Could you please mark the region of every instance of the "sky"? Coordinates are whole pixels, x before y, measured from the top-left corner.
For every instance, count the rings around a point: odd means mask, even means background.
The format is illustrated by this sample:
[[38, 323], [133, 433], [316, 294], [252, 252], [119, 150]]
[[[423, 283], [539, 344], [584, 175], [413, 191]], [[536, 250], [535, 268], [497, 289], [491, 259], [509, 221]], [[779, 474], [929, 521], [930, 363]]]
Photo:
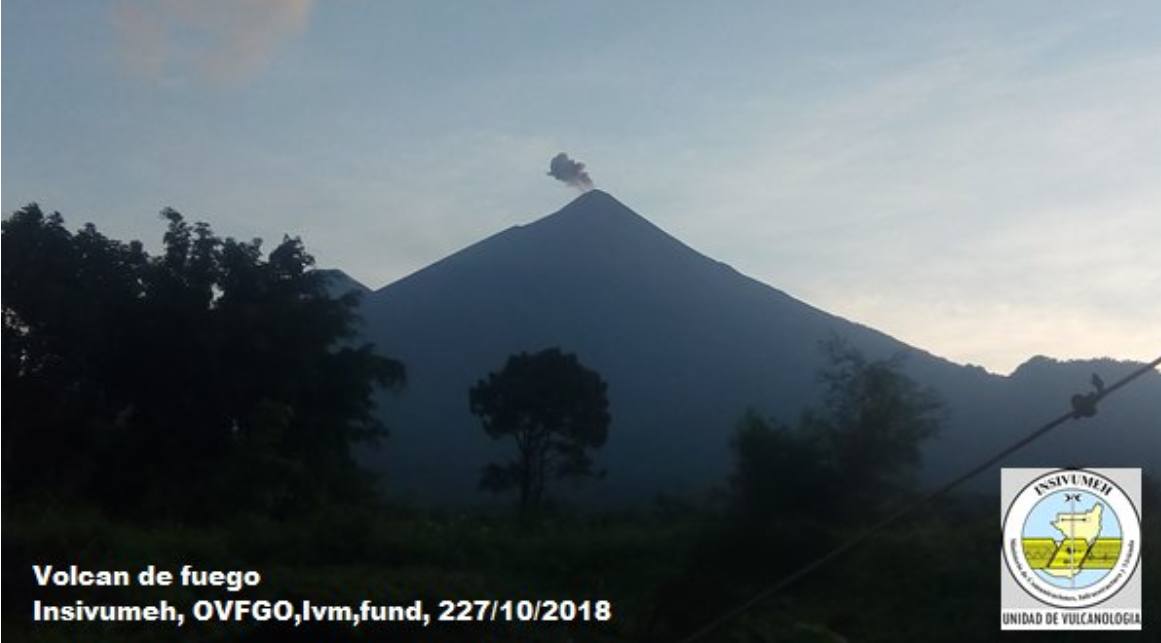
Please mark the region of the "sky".
[[1150, 360], [1161, 351], [1161, 5], [1150, 1], [735, 2], [267, 0], [5, 0], [2, 13], [2, 206], [6, 216], [30, 201], [63, 214], [71, 228], [93, 221], [107, 236], [159, 246], [165, 206], [211, 224], [220, 236], [265, 239], [269, 248], [287, 234], [301, 236], [320, 266], [341, 268], [370, 287], [381, 287], [492, 234], [556, 211], [577, 193], [546, 175], [550, 158], [562, 151], [583, 162], [596, 185], [695, 249], [817, 307], [870, 326], [948, 359], [1006, 374], [1032, 356]]

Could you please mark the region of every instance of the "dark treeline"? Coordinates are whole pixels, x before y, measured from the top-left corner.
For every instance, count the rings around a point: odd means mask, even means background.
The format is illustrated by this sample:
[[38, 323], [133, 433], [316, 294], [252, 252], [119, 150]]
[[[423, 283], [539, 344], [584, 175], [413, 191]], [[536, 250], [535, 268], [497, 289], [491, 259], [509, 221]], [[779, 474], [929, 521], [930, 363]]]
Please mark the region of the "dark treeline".
[[351, 343], [356, 333], [355, 295], [332, 299], [299, 238], [286, 238], [264, 257], [260, 241], [221, 239], [204, 223], [190, 225], [175, 211], [166, 209], [163, 253], [150, 257], [139, 242], [124, 243], [105, 237], [90, 224], [71, 234], [59, 214], [46, 215], [34, 204], [14, 213], [3, 225], [3, 311], [4, 482], [6, 494], [45, 493], [94, 501], [111, 511], [166, 515], [222, 514], [233, 509], [291, 511], [304, 504], [358, 495], [369, 488], [349, 457], [352, 444], [380, 439], [386, 431], [373, 413], [373, 387], [402, 384], [403, 365]]
[[[100, 593], [35, 587], [28, 567], [42, 563], [136, 570], [149, 565], [261, 570], [262, 586], [244, 598], [309, 599], [319, 604], [402, 603], [424, 600], [430, 612], [444, 599], [555, 599], [611, 601], [611, 621], [566, 624], [444, 624], [425, 629], [415, 641], [679, 641], [914, 499], [922, 444], [936, 435], [946, 412], [934, 394], [904, 375], [897, 360], [871, 360], [837, 339], [825, 345], [828, 365], [820, 374], [827, 396], [800, 418], [771, 418], [753, 411], [742, 414], [732, 434], [734, 471], [718, 490], [699, 497], [659, 496], [654, 505], [612, 515], [549, 500], [553, 480], [599, 474], [591, 454], [608, 440], [610, 420], [604, 380], [562, 348], [514, 356], [463, 394], [489, 436], [515, 443], [514, 458], [484, 468], [483, 490], [515, 491], [517, 510], [445, 509], [386, 502], [351, 453], [364, 444], [391, 444], [374, 408], [375, 389], [403, 386], [404, 366], [358, 341], [357, 294], [334, 295], [300, 240], [288, 237], [266, 254], [258, 241], [225, 239], [167, 209], [162, 251], [153, 257], [139, 244], [108, 239], [90, 225], [70, 233], [60, 216], [29, 205], [3, 222], [3, 355], [4, 633], [16, 640], [172, 641], [409, 640], [414, 633], [395, 625], [286, 631], [278, 624], [248, 622], [173, 630], [148, 624], [30, 624], [32, 600], [148, 603], [223, 598], [222, 592], [131, 588]], [[940, 499], [716, 628], [704, 641], [797, 642], [989, 641], [999, 639], [997, 499], [958, 496]], [[1158, 560], [1157, 487], [1147, 483], [1143, 560]], [[1161, 585], [1156, 564], [1144, 571], [1145, 615], [1156, 614]], [[1096, 632], [1059, 632], [1053, 641], [1108, 640]], [[1005, 633], [1004, 641], [1043, 640], [1033, 634]]]

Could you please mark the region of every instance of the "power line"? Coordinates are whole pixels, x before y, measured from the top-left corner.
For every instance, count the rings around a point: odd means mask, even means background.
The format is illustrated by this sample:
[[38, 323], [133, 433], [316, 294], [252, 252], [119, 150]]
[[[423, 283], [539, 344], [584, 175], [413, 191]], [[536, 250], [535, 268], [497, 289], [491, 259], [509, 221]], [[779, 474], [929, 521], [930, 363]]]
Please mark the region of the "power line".
[[1032, 433], [940, 487], [895, 511], [854, 537], [836, 547], [829, 552], [763, 590], [680, 641], [678, 643], [692, 643], [715, 631], [725, 623], [739, 616], [771, 596], [777, 593], [831, 561], [921, 506], [950, 491], [1072, 419], [1079, 419], [1095, 415], [1097, 406], [1101, 401], [1130, 382], [1161, 365], [1161, 356], [1112, 384], [1085, 395], [1074, 395], [1071, 400], [1072, 410], [1047, 423]]

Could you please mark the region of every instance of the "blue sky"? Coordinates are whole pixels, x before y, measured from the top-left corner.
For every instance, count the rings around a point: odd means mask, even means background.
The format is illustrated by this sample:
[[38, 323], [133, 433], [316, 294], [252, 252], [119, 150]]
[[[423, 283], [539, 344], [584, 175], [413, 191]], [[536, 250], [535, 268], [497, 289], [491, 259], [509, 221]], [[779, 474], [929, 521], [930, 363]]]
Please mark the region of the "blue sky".
[[484, 237], [558, 209], [576, 193], [545, 176], [549, 159], [561, 150], [586, 163], [595, 183], [691, 246], [814, 305], [874, 327], [942, 356], [1006, 373], [1031, 355], [1152, 359], [1161, 349], [1161, 6], [1153, 2], [535, 2], [394, 2], [370, 0], [7, 0], [3, 6], [3, 208], [6, 215], [30, 200], [63, 213], [74, 227], [90, 220], [110, 236], [158, 242], [162, 228], [156, 212], [169, 205], [229, 236], [278, 241], [284, 232], [302, 236], [321, 265], [339, 267], [376, 288]]

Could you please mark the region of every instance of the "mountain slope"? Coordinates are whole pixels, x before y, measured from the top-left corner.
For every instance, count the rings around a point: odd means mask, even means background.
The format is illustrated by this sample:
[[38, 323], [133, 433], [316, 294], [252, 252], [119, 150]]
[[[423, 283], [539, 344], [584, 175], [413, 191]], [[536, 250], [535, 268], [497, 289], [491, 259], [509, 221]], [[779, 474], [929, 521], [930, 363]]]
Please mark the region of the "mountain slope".
[[325, 281], [325, 286], [330, 296], [336, 298], [343, 296], [353, 291], [364, 297], [372, 290], [343, 271], [338, 269], [317, 269], [315, 272], [321, 276]]
[[598, 458], [609, 475], [589, 490], [614, 502], [643, 500], [659, 492], [696, 492], [721, 482], [729, 469], [728, 444], [734, 421], [749, 407], [793, 422], [805, 405], [815, 403], [819, 393], [816, 373], [823, 360], [817, 344], [838, 335], [873, 358], [906, 352], [911, 375], [941, 390], [954, 406], [954, 423], [928, 453], [934, 468], [941, 470], [997, 444], [1013, 422], [997, 420], [995, 411], [1007, 385], [1004, 378], [956, 365], [907, 346], [877, 331], [820, 311], [694, 251], [603, 192], [593, 190], [541, 221], [503, 231], [366, 297], [363, 307], [368, 339], [409, 366], [409, 386], [400, 397], [384, 400], [385, 415], [394, 434], [375, 462], [393, 489], [422, 498], [471, 502], [484, 499], [474, 490], [481, 466], [509, 455], [512, 446], [491, 444], [467, 409], [467, 389], [514, 353], [559, 346], [602, 374], [608, 383], [613, 422], [608, 443]]

